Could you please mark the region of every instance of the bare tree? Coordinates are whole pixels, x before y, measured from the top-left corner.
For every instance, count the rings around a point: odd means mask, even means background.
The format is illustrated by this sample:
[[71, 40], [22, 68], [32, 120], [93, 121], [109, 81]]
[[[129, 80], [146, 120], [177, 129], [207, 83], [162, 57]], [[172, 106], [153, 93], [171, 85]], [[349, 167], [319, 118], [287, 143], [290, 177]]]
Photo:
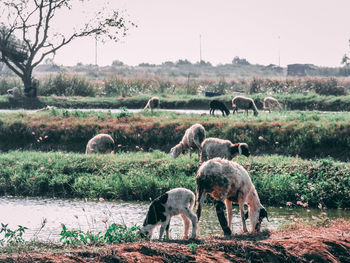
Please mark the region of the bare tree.
[[[80, 5], [80, 9], [77, 10], [82, 13], [91, 9], [85, 10], [81, 7], [89, 1], [87, 0], [0, 0], [0, 60], [8, 66], [14, 73], [20, 77], [23, 82], [25, 90], [31, 88], [34, 84], [32, 76], [33, 70], [40, 63], [48, 56], [54, 56], [56, 52], [76, 39], [91, 36], [103, 41], [109, 39], [118, 42], [120, 38], [125, 36], [129, 28], [136, 25], [125, 19], [118, 10], [113, 10], [106, 5], [99, 10], [94, 12], [78, 27], [71, 25], [68, 33], [56, 29], [58, 21], [57, 17], [64, 17], [69, 20], [71, 20], [70, 12], [74, 16], [74, 12]], [[102, 2], [98, 0], [99, 7]]]
[[[346, 54], [345, 53], [342, 59], [341, 64], [346, 65], [344, 66], [349, 66], [350, 64], [350, 55]], [[350, 38], [349, 40], [349, 47], [350, 45]]]

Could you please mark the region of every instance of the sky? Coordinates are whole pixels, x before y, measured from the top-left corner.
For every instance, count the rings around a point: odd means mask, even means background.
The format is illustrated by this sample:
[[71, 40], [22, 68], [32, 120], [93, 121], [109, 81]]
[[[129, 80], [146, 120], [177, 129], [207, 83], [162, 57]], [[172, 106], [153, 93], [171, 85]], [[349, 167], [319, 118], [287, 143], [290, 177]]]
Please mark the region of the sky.
[[[231, 63], [235, 56], [247, 59], [250, 63], [265, 65], [274, 64], [282, 66], [295, 63], [307, 63], [319, 66], [335, 67], [340, 66], [341, 60], [344, 54], [350, 51], [349, 43], [350, 35], [350, 0], [209, 0], [112, 0], [109, 7], [123, 11], [124, 15], [138, 25], [130, 29], [127, 36], [117, 43], [113, 42], [102, 43], [98, 42], [96, 50], [94, 39], [90, 38], [78, 40], [57, 52], [54, 60], [58, 65], [95, 64], [95, 53], [97, 49], [97, 64], [101, 66], [110, 65], [115, 59], [132, 66], [142, 63], [160, 64], [166, 61], [176, 62], [180, 59], [186, 59], [193, 63], [203, 60], [208, 61], [214, 65]], [[62, 20], [63, 24], [70, 25], [73, 21], [67, 18]], [[97, 5], [101, 0], [96, 0]]]

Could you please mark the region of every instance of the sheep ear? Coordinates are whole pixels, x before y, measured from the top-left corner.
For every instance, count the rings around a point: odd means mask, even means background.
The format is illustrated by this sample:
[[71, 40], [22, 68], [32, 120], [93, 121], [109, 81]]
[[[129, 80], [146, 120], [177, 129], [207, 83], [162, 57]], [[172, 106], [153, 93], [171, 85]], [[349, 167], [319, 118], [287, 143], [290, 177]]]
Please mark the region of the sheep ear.
[[261, 220], [262, 221], [266, 216], [268, 223], [269, 221], [267, 213], [267, 210], [266, 212], [265, 208], [261, 208], [259, 212], [259, 220]]

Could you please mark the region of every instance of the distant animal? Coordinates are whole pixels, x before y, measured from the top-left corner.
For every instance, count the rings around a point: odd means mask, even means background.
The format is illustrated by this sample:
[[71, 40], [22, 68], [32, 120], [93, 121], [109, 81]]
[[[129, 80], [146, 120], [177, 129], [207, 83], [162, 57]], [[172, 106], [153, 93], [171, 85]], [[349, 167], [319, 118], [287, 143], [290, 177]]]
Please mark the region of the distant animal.
[[144, 110], [148, 108], [152, 111], [152, 110], [156, 108], [160, 108], [160, 101], [159, 97], [153, 97], [149, 99], [145, 107], [144, 106]]
[[[249, 216], [251, 228], [251, 232], [259, 232], [261, 227], [262, 220], [266, 217], [268, 221], [267, 211], [261, 204], [258, 194], [247, 171], [242, 166], [235, 162], [219, 158], [214, 158], [203, 163], [198, 170], [196, 178], [197, 217], [199, 222], [203, 203], [207, 194], [210, 194], [216, 201], [216, 213], [220, 224], [226, 236], [231, 236], [232, 210], [232, 203], [238, 203], [243, 226], [243, 231], [247, 233], [246, 220]], [[244, 205], [248, 205], [248, 212], [244, 214]], [[228, 220], [226, 219], [225, 212], [225, 205], [227, 210]]]
[[242, 154], [248, 157], [250, 154], [249, 148], [247, 144], [245, 143], [236, 143], [234, 144], [230, 141], [217, 138], [206, 138], [202, 143], [201, 147], [202, 149], [200, 157], [200, 162], [202, 163], [208, 160], [213, 158], [218, 157], [224, 158], [230, 160], [235, 156], [239, 154]]
[[183, 220], [184, 224], [184, 239], [188, 239], [190, 222], [191, 220], [192, 224], [192, 232], [191, 237], [192, 239], [196, 237], [197, 225], [197, 217], [192, 210], [194, 206], [195, 200], [195, 196], [193, 192], [188, 189], [184, 188], [176, 188], [166, 192], [166, 193], [160, 196], [153, 201], [150, 206], [140, 232], [141, 237], [151, 238], [153, 230], [157, 225], [161, 224], [159, 235], [159, 240], [161, 240], [165, 229], [167, 239], [169, 239], [169, 229], [171, 217], [180, 214]]
[[226, 106], [225, 105], [225, 104], [217, 100], [212, 100], [210, 103], [210, 115], [214, 115], [215, 110], [219, 110], [221, 111], [223, 116], [225, 116], [225, 113], [227, 117], [230, 113], [230, 112]]
[[12, 101], [19, 99], [22, 95], [21, 90], [17, 87], [13, 87], [15, 88], [9, 89], [7, 90], [8, 98], [11, 102]]
[[96, 153], [113, 153], [114, 148], [115, 144], [113, 139], [110, 135], [106, 134], [99, 134], [90, 139], [89, 142], [87, 144], [85, 153], [87, 154]]
[[197, 151], [198, 155], [199, 156], [200, 156], [201, 148], [201, 144], [205, 138], [206, 137], [205, 128], [200, 124], [195, 124], [186, 130], [184, 135], [180, 143], [170, 149], [170, 154], [172, 158], [177, 158], [180, 154], [185, 152], [185, 150], [189, 150], [190, 152], [190, 158], [191, 156], [192, 151]]
[[247, 115], [248, 115], [248, 111], [249, 109], [253, 110], [255, 116], [259, 115], [258, 114], [258, 111], [253, 99], [242, 96], [237, 96], [232, 99], [233, 114], [236, 112], [238, 112], [238, 109], [243, 109], [245, 110]]
[[280, 104], [276, 98], [270, 97], [265, 97], [264, 100], [263, 104], [263, 108], [264, 110], [268, 110], [270, 113], [272, 109], [276, 109], [276, 108], [280, 110], [282, 110], [282, 108]]

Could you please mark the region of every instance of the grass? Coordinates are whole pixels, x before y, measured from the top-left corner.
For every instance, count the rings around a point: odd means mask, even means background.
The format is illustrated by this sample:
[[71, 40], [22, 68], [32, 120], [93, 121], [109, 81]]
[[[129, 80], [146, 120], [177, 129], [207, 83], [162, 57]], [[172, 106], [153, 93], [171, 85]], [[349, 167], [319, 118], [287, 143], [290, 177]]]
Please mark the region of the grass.
[[[176, 187], [184, 187], [195, 191], [195, 176], [199, 166], [198, 156], [193, 156], [191, 160], [188, 155], [172, 160], [168, 154], [158, 151], [150, 153], [139, 152], [135, 153], [119, 153], [115, 155], [86, 155], [70, 153], [60, 153], [20, 152], [16, 151], [0, 155], [0, 195], [81, 198], [101, 198], [115, 200], [147, 200], [152, 199], [169, 190]], [[261, 201], [264, 205], [283, 206], [289, 205], [296, 206], [311, 207], [346, 208], [350, 207], [350, 168], [348, 164], [330, 159], [310, 160], [305, 160], [298, 158], [272, 155], [267, 156], [240, 157], [236, 160], [247, 169], [258, 191]]]
[[347, 147], [350, 143], [350, 115], [346, 113], [298, 112], [275, 112], [270, 114], [262, 112], [255, 118], [251, 113], [248, 117], [243, 113], [232, 115], [228, 117], [192, 114], [181, 114], [158, 111], [153, 112], [147, 111], [133, 114], [126, 111], [114, 114], [110, 112], [87, 112], [52, 109], [51, 111], [32, 114], [21, 112], [9, 114], [0, 114], [0, 148], [4, 151], [19, 149], [49, 151], [65, 151], [84, 152], [87, 142], [98, 133], [109, 133], [113, 138], [118, 146], [116, 151], [135, 151], [141, 148], [145, 151], [156, 149], [168, 152], [171, 148], [180, 141], [186, 129], [192, 124], [200, 123], [205, 127], [207, 137], [216, 137], [230, 140], [234, 142], [247, 142], [255, 155], [274, 154], [293, 156], [298, 155], [305, 158], [322, 158], [330, 156], [345, 161], [350, 159], [350, 153]]

